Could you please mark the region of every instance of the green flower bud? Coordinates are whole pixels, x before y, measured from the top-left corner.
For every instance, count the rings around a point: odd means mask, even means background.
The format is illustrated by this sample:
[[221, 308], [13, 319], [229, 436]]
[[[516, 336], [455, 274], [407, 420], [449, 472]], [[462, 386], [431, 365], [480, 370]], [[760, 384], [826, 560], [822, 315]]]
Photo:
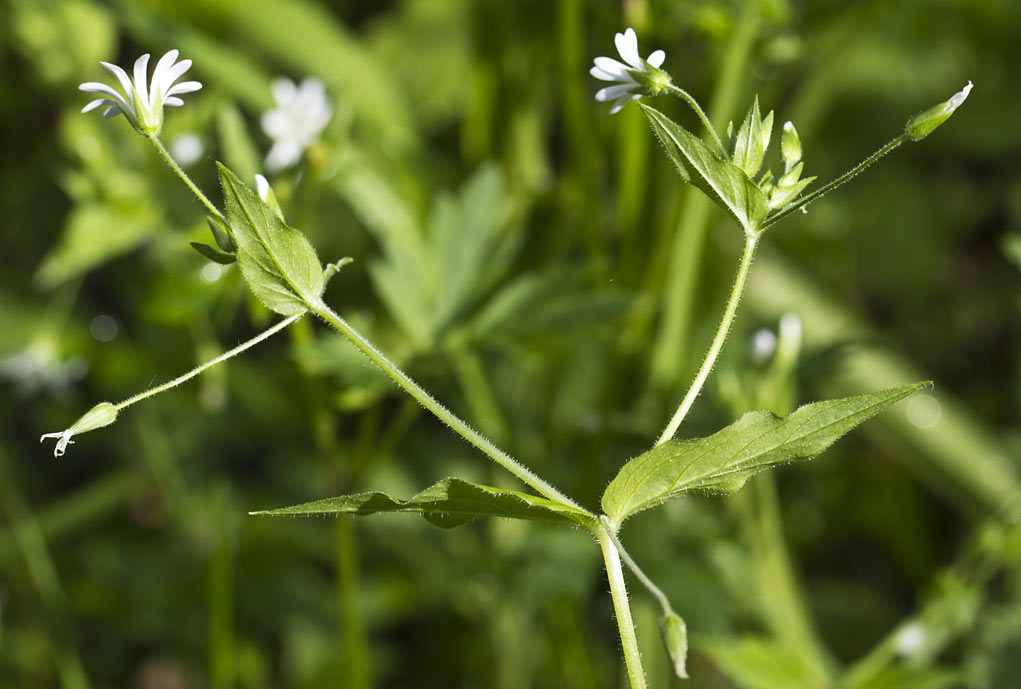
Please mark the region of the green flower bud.
[[673, 664], [674, 670], [678, 678], [687, 679], [686, 660], [688, 646], [686, 625], [682, 618], [675, 613], [671, 612], [660, 619], [660, 627], [661, 637]]
[[789, 172], [802, 158], [802, 149], [800, 139], [792, 122], [788, 121], [783, 126], [781, 142], [781, 150], [782, 156], [785, 162], [785, 170]]
[[906, 124], [905, 132], [912, 141], [918, 141], [924, 138], [949, 118], [954, 112], [967, 98], [973, 86], [970, 80], [965, 87], [948, 100], [913, 116]]
[[64, 455], [67, 445], [72, 443], [72, 436], [110, 425], [116, 420], [118, 413], [118, 407], [108, 402], [104, 402], [96, 405], [82, 416], [70, 427], [62, 432], [48, 433], [41, 436], [40, 442], [48, 438], [58, 438], [54, 453], [55, 458]]

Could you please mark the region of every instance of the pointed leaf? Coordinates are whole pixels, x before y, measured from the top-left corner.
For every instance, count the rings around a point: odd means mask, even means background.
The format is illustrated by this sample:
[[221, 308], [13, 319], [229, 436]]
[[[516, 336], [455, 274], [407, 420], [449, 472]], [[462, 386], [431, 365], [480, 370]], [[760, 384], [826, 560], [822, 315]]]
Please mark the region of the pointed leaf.
[[[682, 173], [684, 179], [699, 188], [729, 213], [749, 232], [757, 230], [768, 210], [767, 198], [743, 170], [731, 163], [722, 159], [698, 138], [675, 123], [659, 111], [639, 102], [655, 133], [662, 143], [669, 158]], [[682, 172], [690, 167], [690, 175]]]
[[242, 273], [253, 292], [267, 308], [287, 316], [307, 311], [307, 304], [319, 298], [324, 288], [323, 270], [313, 247], [302, 233], [286, 225], [273, 210], [227, 168], [218, 162], [225, 199], [227, 221], [238, 249], [238, 262]]
[[199, 242], [192, 241], [188, 243], [198, 252], [208, 259], [218, 264], [227, 265], [234, 263], [236, 260], [236, 255], [222, 252], [206, 244]]
[[608, 486], [602, 498], [603, 511], [618, 524], [635, 513], [656, 506], [688, 492], [733, 493], [740, 489], [751, 476], [768, 467], [791, 461], [809, 459], [819, 454], [850, 429], [921, 387], [931, 383], [917, 383], [909, 385], [857, 396], [808, 404], [782, 419], [767, 411], [748, 412], [733, 424], [706, 438], [668, 441], [629, 461]]
[[749, 177], [753, 177], [759, 170], [770, 140], [773, 121], [773, 114], [772, 110], [764, 120], [760, 114], [759, 103], [756, 97], [738, 132], [732, 160], [735, 165], [744, 170]]
[[432, 523], [445, 528], [461, 525], [480, 517], [489, 516], [580, 525], [591, 523], [592, 517], [586, 512], [539, 497], [515, 491], [490, 487], [455, 478], [446, 478], [425, 489], [407, 501], [403, 501], [381, 492], [369, 492], [335, 497], [294, 506], [250, 513], [254, 515], [314, 515], [345, 514], [367, 515], [382, 512], [407, 512], [420, 513]]

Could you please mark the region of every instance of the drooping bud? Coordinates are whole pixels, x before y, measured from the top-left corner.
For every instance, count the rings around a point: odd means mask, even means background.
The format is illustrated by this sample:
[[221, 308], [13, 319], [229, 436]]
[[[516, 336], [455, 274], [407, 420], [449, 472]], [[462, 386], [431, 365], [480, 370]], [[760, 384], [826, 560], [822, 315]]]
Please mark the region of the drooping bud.
[[918, 141], [924, 138], [947, 120], [966, 99], [974, 86], [970, 80], [965, 87], [948, 100], [913, 116], [906, 124], [905, 132], [912, 141]]
[[676, 676], [681, 679], [687, 679], [686, 660], [688, 645], [686, 625], [683, 619], [675, 613], [671, 612], [660, 619], [660, 627], [661, 637], [672, 662]]
[[781, 140], [781, 151], [785, 164], [785, 172], [791, 170], [802, 158], [802, 151], [800, 139], [796, 130], [792, 122], [788, 121], [784, 125]]

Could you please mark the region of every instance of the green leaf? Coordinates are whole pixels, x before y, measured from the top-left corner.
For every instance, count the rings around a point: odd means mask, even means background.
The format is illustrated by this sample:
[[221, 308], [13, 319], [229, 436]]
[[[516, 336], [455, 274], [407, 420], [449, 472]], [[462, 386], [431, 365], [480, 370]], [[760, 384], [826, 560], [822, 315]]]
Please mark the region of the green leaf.
[[197, 251], [209, 260], [222, 265], [229, 265], [235, 262], [237, 259], [235, 255], [222, 252], [206, 244], [199, 242], [192, 241], [188, 243]]
[[661, 504], [685, 493], [695, 491], [726, 494], [738, 491], [751, 476], [768, 467], [783, 463], [811, 458], [819, 454], [846, 432], [890, 405], [929, 383], [923, 382], [857, 396], [808, 404], [783, 418], [762, 410], [747, 413], [736, 422], [709, 437], [668, 441], [631, 460], [623, 467], [604, 492], [602, 503], [604, 512], [618, 524], [635, 513]]
[[733, 163], [744, 171], [749, 177], [753, 177], [759, 170], [770, 140], [773, 121], [773, 114], [772, 110], [763, 120], [760, 113], [757, 95], [737, 135], [733, 157]]
[[286, 225], [276, 213], [226, 167], [218, 163], [225, 199], [227, 221], [232, 230], [241, 271], [251, 290], [267, 308], [286, 316], [304, 312], [308, 304], [320, 298], [325, 284], [322, 267], [312, 245], [302, 233]]
[[445, 528], [458, 526], [483, 516], [583, 525], [591, 522], [591, 517], [583, 511], [539, 497], [515, 491], [490, 487], [455, 478], [446, 478], [425, 489], [407, 501], [403, 501], [381, 492], [369, 492], [335, 497], [284, 508], [254, 512], [250, 514], [275, 516], [349, 514], [368, 515], [380, 512], [406, 512], [419, 513], [432, 523]]
[[[699, 139], [672, 121], [662, 113], [644, 104], [639, 102], [655, 133], [662, 143], [668, 156], [678, 169], [683, 179], [699, 188], [732, 216], [749, 232], [757, 231], [768, 211], [768, 200], [743, 169], [721, 158]], [[689, 166], [695, 174], [687, 172]]]

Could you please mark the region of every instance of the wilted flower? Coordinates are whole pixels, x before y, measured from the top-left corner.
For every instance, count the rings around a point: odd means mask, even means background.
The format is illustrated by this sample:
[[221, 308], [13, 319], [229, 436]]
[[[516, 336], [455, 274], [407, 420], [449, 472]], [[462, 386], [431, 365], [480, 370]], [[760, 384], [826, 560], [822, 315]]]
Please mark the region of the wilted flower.
[[43, 434], [40, 438], [40, 443], [49, 438], [56, 438], [57, 442], [54, 451], [54, 457], [59, 457], [64, 454], [68, 445], [74, 443], [71, 439], [73, 436], [110, 425], [116, 420], [118, 413], [118, 407], [108, 402], [104, 402], [96, 405], [82, 416], [70, 427], [63, 431]]
[[155, 67], [150, 85], [147, 78], [147, 67], [150, 55], [144, 54], [135, 61], [133, 79], [119, 66], [104, 62], [100, 63], [117, 78], [122, 90], [118, 91], [108, 85], [97, 82], [85, 82], [78, 87], [82, 91], [102, 94], [106, 97], [92, 101], [82, 109], [83, 114], [101, 106], [107, 106], [103, 113], [104, 118], [112, 117], [121, 112], [138, 132], [146, 134], [157, 134], [162, 126], [164, 106], [179, 106], [184, 104], [178, 95], [199, 90], [203, 86], [198, 81], [190, 81], [174, 84], [191, 66], [192, 60], [176, 61], [180, 51], [175, 49], [164, 54]]
[[306, 148], [315, 142], [332, 117], [332, 111], [323, 83], [317, 78], [307, 77], [298, 85], [286, 78], [274, 79], [271, 88], [276, 107], [264, 113], [261, 120], [262, 130], [274, 141], [266, 159], [265, 164], [270, 171], [276, 172], [299, 162]]
[[621, 82], [615, 85], [606, 87], [597, 92], [595, 97], [598, 102], [615, 101], [611, 109], [611, 114], [618, 112], [630, 100], [636, 100], [645, 95], [656, 95], [664, 90], [671, 80], [667, 73], [659, 69], [665, 59], [665, 51], [656, 49], [645, 61], [639, 56], [636, 32], [630, 27], [622, 34], [618, 32], [615, 36], [615, 44], [620, 55], [626, 64], [610, 57], [598, 57], [594, 59], [594, 65], [590, 70], [591, 76], [604, 81]]

